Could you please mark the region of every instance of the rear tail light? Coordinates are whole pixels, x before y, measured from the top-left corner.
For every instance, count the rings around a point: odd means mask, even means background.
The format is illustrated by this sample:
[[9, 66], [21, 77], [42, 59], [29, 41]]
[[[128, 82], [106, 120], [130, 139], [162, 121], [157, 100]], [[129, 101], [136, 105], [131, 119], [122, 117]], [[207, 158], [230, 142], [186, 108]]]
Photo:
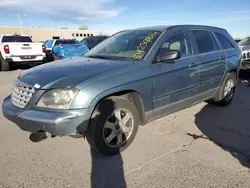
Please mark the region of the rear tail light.
[[9, 45], [4, 45], [4, 52], [7, 54], [11, 53], [10, 52]]
[[46, 48], [43, 44], [42, 49], [43, 53], [46, 53]]

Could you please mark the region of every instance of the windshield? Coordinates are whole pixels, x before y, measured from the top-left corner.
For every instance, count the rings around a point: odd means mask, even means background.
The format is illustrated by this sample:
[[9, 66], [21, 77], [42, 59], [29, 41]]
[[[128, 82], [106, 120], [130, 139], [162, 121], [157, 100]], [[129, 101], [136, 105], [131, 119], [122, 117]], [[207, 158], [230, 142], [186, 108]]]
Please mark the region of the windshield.
[[27, 36], [3, 36], [2, 41], [3, 42], [32, 42], [31, 38]]
[[55, 47], [56, 45], [65, 44], [75, 44], [79, 43], [75, 40], [57, 40], [55, 43]]
[[139, 60], [143, 59], [157, 39], [161, 33], [161, 32], [157, 31], [147, 30], [135, 30], [131, 31], [124, 31], [116, 34], [100, 43], [87, 53], [84, 56], [101, 58], [118, 59], [124, 59]]
[[88, 46], [89, 44], [89, 43], [93, 42], [93, 38], [92, 40], [88, 38], [89, 39], [86, 38], [84, 39], [79, 43], [84, 44]]
[[91, 49], [98, 44], [107, 38], [108, 37], [102, 36], [100, 37], [90, 37], [86, 38], [81, 41], [81, 44], [86, 44], [84, 45], [88, 46], [89, 49]]
[[49, 40], [45, 42], [44, 45], [46, 48], [52, 48], [53, 44], [53, 40]]
[[239, 46], [243, 46], [250, 45], [250, 37], [246, 37], [248, 38], [245, 38], [238, 43]]

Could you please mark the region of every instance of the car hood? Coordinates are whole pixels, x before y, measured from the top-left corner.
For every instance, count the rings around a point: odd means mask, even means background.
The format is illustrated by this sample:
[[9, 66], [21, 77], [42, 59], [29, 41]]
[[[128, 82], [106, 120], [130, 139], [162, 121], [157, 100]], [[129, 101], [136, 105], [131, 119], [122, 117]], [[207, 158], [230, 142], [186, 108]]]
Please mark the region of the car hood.
[[131, 65], [134, 62], [132, 61], [106, 60], [94, 58], [78, 57], [74, 57], [65, 59], [42, 65], [29, 69], [21, 74], [18, 78], [21, 82], [34, 86], [41, 89], [46, 89], [64, 87], [75, 87], [79, 83], [85, 80], [104, 73], [109, 74], [115, 69], [119, 69], [122, 67]]
[[239, 46], [242, 51], [249, 50], [250, 50], [250, 45], [245, 45], [247, 46]]

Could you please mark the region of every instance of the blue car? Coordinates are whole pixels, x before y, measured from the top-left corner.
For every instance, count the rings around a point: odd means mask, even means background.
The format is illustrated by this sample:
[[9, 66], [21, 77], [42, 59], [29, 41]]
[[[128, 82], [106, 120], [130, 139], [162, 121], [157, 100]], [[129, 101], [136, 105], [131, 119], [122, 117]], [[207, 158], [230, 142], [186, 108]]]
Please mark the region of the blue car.
[[107, 38], [109, 37], [105, 36], [99, 35], [101, 36], [94, 36], [88, 37], [84, 39], [79, 43], [71, 44], [60, 44], [55, 46], [53, 52], [53, 60], [57, 60], [75, 56], [79, 56], [83, 55], [98, 44]]
[[52, 40], [48, 40], [44, 42], [44, 46], [46, 47], [46, 62], [49, 62], [54, 61], [53, 50], [54, 52], [54, 47], [59, 45], [72, 44], [76, 44], [79, 42], [74, 39], [50, 39]]
[[88, 52], [89, 51], [88, 47], [84, 44], [61, 44], [56, 46], [55, 46], [53, 50], [53, 54], [54, 60], [64, 59], [67, 58], [75, 56], [81, 56]]
[[23, 130], [43, 135], [47, 133], [61, 136], [84, 135], [92, 148], [105, 155], [114, 155], [126, 149], [133, 142], [140, 124], [144, 125], [151, 121], [204, 101], [211, 100], [219, 106], [228, 106], [234, 98], [241, 62], [241, 50], [230, 34], [225, 29], [216, 27], [189, 25], [174, 25], [172, 26], [164, 26], [141, 28], [121, 31], [103, 41], [93, 48], [83, 56], [74, 57], [56, 61], [27, 70], [20, 74], [14, 83], [12, 93], [4, 99], [2, 106], [3, 115]]

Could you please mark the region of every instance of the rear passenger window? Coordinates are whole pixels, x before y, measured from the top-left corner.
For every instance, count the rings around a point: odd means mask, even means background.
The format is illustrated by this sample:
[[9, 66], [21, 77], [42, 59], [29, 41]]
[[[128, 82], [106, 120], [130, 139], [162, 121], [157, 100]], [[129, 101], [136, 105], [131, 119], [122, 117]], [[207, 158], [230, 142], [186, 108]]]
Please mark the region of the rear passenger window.
[[213, 42], [212, 38], [209, 32], [208, 31], [200, 30], [193, 30], [192, 32], [196, 41], [198, 49], [200, 54], [205, 53], [211, 52], [216, 50], [216, 49]]
[[215, 32], [215, 35], [221, 45], [223, 49], [229, 49], [234, 48], [234, 47], [230, 41], [223, 35], [219, 33]]
[[215, 49], [217, 50], [221, 50], [220, 49], [219, 45], [216, 39], [212, 33], [209, 34], [211, 35], [214, 45], [215, 45]]

